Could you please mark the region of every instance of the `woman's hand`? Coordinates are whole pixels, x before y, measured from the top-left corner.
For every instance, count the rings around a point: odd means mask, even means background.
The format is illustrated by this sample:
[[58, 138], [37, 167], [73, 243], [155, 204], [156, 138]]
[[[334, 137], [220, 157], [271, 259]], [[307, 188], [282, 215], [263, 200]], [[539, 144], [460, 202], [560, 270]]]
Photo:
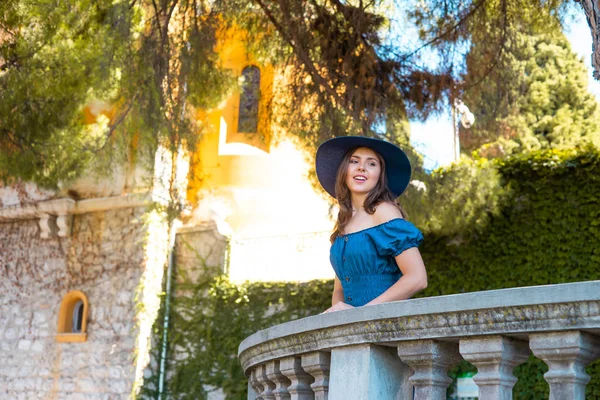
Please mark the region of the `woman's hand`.
[[355, 308], [353, 306], [348, 304], [341, 301], [334, 305], [323, 312], [323, 314], [325, 313], [344, 310]]

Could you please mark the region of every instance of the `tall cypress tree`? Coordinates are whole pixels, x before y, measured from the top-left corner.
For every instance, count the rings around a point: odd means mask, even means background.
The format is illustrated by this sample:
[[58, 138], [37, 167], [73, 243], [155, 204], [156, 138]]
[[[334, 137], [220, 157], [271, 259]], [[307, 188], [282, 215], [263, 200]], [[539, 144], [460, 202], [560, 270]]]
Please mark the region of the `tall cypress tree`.
[[473, 85], [465, 94], [464, 99], [476, 116], [477, 122], [471, 129], [461, 129], [461, 145], [464, 151], [480, 150], [482, 155], [497, 156], [530, 150], [550, 148], [562, 149], [585, 145], [589, 143], [600, 145], [600, 111], [597, 100], [588, 90], [588, 74], [583, 61], [571, 48], [569, 42], [561, 31], [558, 29], [551, 33], [536, 34], [518, 33], [510, 49], [499, 61], [497, 68], [487, 75], [481, 66], [490, 55], [485, 41], [474, 43], [468, 57], [468, 72], [465, 78], [467, 87]]

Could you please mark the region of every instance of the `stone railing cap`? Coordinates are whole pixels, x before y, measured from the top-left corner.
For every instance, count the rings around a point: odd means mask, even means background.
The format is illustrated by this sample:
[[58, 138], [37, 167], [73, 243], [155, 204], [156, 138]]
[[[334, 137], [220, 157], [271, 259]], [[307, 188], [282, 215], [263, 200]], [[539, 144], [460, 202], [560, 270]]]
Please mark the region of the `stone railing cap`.
[[550, 304], [571, 303], [590, 301], [600, 301], [600, 280], [594, 281], [503, 289], [414, 299], [361, 307], [349, 310], [317, 315], [281, 324], [258, 332], [246, 338], [239, 346], [238, 355], [250, 348], [265, 342], [297, 334], [344, 325], [395, 318], [454, 312], [477, 311], [477, 310]]

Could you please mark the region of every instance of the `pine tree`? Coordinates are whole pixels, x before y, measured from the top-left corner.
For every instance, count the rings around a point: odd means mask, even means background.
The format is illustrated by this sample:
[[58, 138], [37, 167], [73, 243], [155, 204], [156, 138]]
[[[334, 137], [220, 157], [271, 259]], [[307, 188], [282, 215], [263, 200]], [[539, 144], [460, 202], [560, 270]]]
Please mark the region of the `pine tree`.
[[557, 30], [551, 33], [535, 34], [519, 33], [511, 51], [505, 55], [493, 73], [484, 77], [480, 66], [484, 58], [489, 56], [485, 43], [474, 43], [468, 59], [467, 85], [477, 81], [481, 82], [465, 92], [465, 100], [476, 116], [477, 122], [471, 129], [461, 129], [461, 145], [464, 151], [480, 150], [483, 155], [494, 156], [538, 149], [551, 148], [562, 149], [591, 144], [600, 145], [600, 111], [597, 100], [588, 90], [588, 75], [583, 60], [572, 51], [568, 41], [562, 32]]

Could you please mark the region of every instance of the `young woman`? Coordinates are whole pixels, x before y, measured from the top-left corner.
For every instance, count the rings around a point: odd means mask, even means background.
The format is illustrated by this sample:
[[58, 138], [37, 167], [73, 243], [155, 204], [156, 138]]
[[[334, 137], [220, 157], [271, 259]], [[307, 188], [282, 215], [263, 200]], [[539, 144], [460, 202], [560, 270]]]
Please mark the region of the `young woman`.
[[381, 140], [362, 137], [339, 137], [327, 141], [319, 147], [316, 157], [316, 169], [319, 180], [326, 191], [338, 200], [339, 206], [338, 219], [331, 237], [330, 260], [336, 274], [331, 307], [324, 312], [337, 311], [365, 305], [372, 305], [392, 301], [407, 299], [427, 286], [426, 270], [417, 247], [423, 241], [423, 236], [415, 226], [406, 220], [406, 216], [395, 200], [406, 188], [410, 180], [411, 170], [409, 160], [403, 151], [395, 145]]

